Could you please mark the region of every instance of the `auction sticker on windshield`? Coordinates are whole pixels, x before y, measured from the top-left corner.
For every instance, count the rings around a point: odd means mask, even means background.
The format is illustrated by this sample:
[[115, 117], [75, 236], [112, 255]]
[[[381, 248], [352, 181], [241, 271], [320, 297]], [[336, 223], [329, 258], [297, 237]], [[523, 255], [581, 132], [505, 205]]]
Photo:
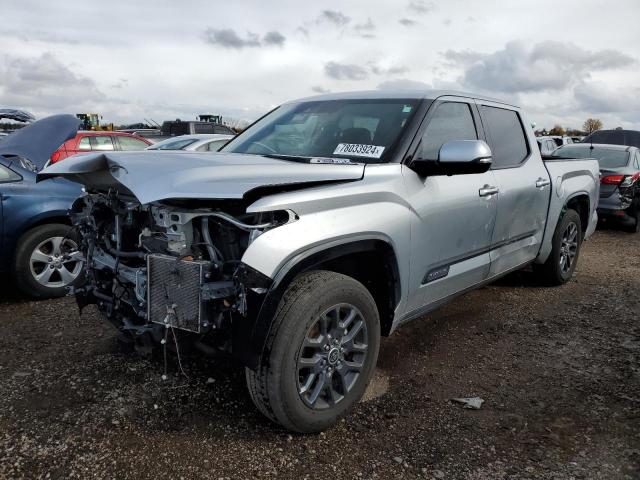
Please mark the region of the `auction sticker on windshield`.
[[335, 155], [342, 155], [372, 158], [380, 158], [385, 148], [384, 146], [379, 146], [359, 144], [339, 143], [333, 153]]

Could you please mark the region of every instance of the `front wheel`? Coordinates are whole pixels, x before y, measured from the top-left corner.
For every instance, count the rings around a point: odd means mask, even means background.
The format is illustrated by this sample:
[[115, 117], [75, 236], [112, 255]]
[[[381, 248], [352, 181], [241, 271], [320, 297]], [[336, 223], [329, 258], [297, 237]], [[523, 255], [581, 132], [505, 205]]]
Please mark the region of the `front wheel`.
[[261, 413], [290, 430], [303, 433], [317, 432], [329, 428], [361, 398], [373, 374], [377, 359], [380, 339], [380, 322], [375, 302], [366, 288], [351, 277], [328, 271], [313, 271], [305, 274], [296, 279], [284, 294], [274, 318], [272, 328], [261, 364], [256, 371], [246, 369], [247, 385], [252, 399]]
[[558, 223], [552, 239], [552, 250], [548, 258], [544, 264], [540, 265], [534, 265], [534, 269], [543, 283], [551, 286], [564, 284], [570, 280], [575, 270], [582, 242], [582, 233], [581, 220], [579, 215], [574, 209], [568, 209], [564, 214]]
[[15, 256], [14, 272], [17, 285], [22, 292], [35, 298], [51, 298], [65, 295], [69, 287], [75, 285], [80, 281], [83, 270], [83, 261], [71, 227], [61, 224], [47, 224], [35, 227], [23, 235], [19, 240]]

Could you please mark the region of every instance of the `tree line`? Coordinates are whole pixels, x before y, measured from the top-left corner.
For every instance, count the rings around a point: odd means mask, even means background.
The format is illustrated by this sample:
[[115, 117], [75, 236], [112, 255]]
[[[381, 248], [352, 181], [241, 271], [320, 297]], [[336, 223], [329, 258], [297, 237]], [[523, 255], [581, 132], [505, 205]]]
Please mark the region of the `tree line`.
[[588, 118], [583, 124], [582, 129], [564, 128], [557, 124], [549, 130], [543, 129], [536, 130], [535, 133], [538, 136], [542, 135], [563, 136], [585, 136], [603, 128], [604, 124], [600, 119], [594, 118]]

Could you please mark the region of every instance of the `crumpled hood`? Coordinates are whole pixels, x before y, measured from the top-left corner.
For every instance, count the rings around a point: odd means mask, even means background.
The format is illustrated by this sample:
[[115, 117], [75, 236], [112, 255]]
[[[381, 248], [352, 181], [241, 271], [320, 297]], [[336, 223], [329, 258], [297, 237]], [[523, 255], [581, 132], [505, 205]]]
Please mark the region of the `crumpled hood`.
[[352, 181], [361, 179], [364, 172], [364, 164], [310, 164], [251, 155], [220, 153], [203, 154], [183, 152], [158, 154], [152, 151], [136, 152], [108, 152], [71, 157], [50, 166], [39, 173], [38, 180], [58, 176], [83, 184], [89, 189], [104, 191], [114, 188], [122, 193], [133, 194], [142, 204], [169, 199], [240, 199], [248, 192], [259, 187], [342, 181]]
[[0, 144], [0, 155], [7, 156], [19, 156], [30, 160], [40, 170], [55, 151], [66, 141], [74, 137], [80, 124], [79, 120], [72, 115], [62, 114], [44, 118], [20, 129], [7, 136]]

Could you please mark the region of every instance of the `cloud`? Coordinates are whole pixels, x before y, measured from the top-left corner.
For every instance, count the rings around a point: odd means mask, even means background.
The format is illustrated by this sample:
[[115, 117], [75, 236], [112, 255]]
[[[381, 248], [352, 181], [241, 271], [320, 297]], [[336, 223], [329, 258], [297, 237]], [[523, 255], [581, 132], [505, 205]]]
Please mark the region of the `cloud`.
[[321, 86], [314, 86], [311, 88], [313, 92], [320, 94], [330, 93], [330, 90], [325, 88]]
[[129, 81], [127, 78], [120, 78], [117, 82], [111, 85], [110, 84], [110, 88], [117, 89], [121, 89], [127, 86]]
[[603, 82], [586, 82], [578, 85], [573, 90], [578, 106], [581, 110], [598, 114], [603, 113], [635, 113], [635, 118], [640, 119], [640, 88], [624, 89], [614, 89]]
[[352, 19], [341, 12], [333, 10], [324, 10], [320, 15], [318, 22], [328, 22], [340, 27], [347, 25]]
[[411, 27], [417, 25], [419, 22], [416, 21], [408, 18], [402, 18], [397, 21], [400, 23], [400, 24], [406, 27]]
[[452, 50], [447, 50], [443, 55], [447, 62], [451, 66], [467, 66], [483, 59], [487, 56], [484, 54], [467, 49], [465, 50], [456, 51]]
[[434, 2], [422, 0], [412, 0], [408, 5], [408, 9], [414, 12], [420, 14], [424, 14], [436, 10], [438, 6]]
[[467, 88], [483, 91], [499, 92], [505, 94], [531, 93], [564, 90], [590, 77], [592, 72], [625, 67], [635, 63], [634, 59], [618, 51], [612, 50], [589, 51], [572, 44], [553, 41], [540, 42], [532, 47], [521, 41], [513, 41], [506, 44], [504, 49], [488, 54], [484, 54], [468, 50], [460, 51], [447, 50], [444, 54], [444, 58], [453, 65], [463, 68], [463, 75], [459, 82]]
[[407, 67], [401, 66], [383, 67], [379, 65], [372, 62], [369, 62], [368, 66], [372, 73], [376, 75], [395, 75], [407, 73], [409, 70]]
[[332, 61], [325, 64], [324, 69], [326, 75], [334, 79], [341, 80], [366, 80], [371, 74], [379, 76], [389, 76], [407, 73], [410, 70], [404, 66], [382, 66], [374, 62], [368, 62], [363, 65], [357, 64], [341, 63]]
[[220, 29], [208, 28], [205, 32], [205, 42], [207, 43], [225, 48], [230, 48], [239, 50], [247, 47], [251, 48], [260, 47], [261, 45], [274, 46], [283, 46], [287, 37], [276, 31], [270, 31], [266, 33], [262, 39], [256, 34], [248, 31], [245, 38], [241, 37], [235, 30], [229, 29]]
[[5, 63], [0, 66], [0, 77], [3, 81], [0, 85], [0, 104], [24, 108], [55, 110], [67, 111], [97, 102], [104, 99], [104, 95], [97, 87], [93, 80], [89, 78], [76, 73], [50, 53], [45, 53], [38, 57], [21, 57], [13, 56], [5, 57]]
[[356, 64], [345, 64], [331, 61], [325, 64], [324, 69], [326, 75], [334, 79], [341, 80], [364, 80], [368, 78], [368, 70], [361, 66]]
[[382, 82], [376, 87], [381, 90], [421, 90], [430, 89], [433, 87], [429, 84], [424, 82], [406, 79], [399, 79]]
[[374, 36], [373, 33], [376, 29], [376, 27], [371, 18], [368, 18], [366, 22], [354, 25], [355, 32], [364, 38], [375, 38], [375, 34]]
[[270, 31], [263, 37], [263, 41], [265, 45], [283, 46], [286, 40], [286, 37], [280, 33], [276, 31]]

